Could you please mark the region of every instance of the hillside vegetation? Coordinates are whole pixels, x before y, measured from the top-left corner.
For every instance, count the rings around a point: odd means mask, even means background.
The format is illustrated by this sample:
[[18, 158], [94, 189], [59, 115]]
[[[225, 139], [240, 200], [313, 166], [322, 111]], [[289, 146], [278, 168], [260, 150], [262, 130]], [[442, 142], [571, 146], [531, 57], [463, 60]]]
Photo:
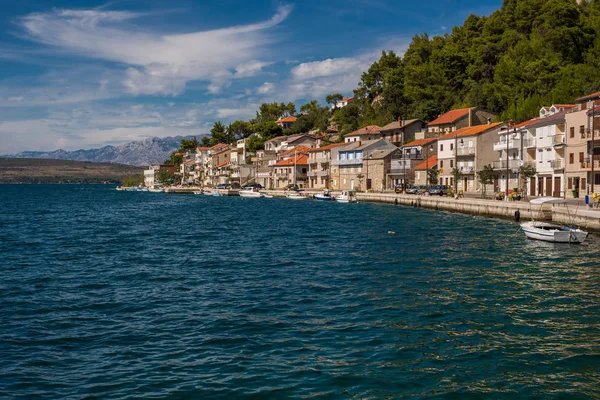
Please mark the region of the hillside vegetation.
[[0, 158], [0, 183], [89, 183], [120, 182], [126, 178], [138, 177], [143, 173], [143, 168], [119, 164], [100, 163], [45, 159], [20, 159]]

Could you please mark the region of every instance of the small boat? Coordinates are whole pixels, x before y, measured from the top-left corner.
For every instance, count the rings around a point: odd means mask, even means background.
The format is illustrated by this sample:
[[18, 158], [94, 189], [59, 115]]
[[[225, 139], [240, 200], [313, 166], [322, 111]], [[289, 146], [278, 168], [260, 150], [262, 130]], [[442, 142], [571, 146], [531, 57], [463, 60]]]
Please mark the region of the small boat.
[[329, 190], [325, 189], [323, 192], [314, 196], [315, 199], [321, 201], [332, 201], [336, 199], [330, 194]]
[[196, 195], [202, 195], [204, 194], [202, 190], [198, 190], [200, 191], [193, 191], [193, 194]]
[[159, 193], [164, 192], [164, 189], [159, 187], [152, 187], [148, 188], [148, 191], [154, 193]]
[[296, 192], [292, 192], [287, 195], [287, 198], [293, 200], [306, 200], [309, 198]]
[[251, 188], [240, 190], [239, 192], [239, 196], [243, 197], [252, 198], [260, 198], [261, 194], [258, 189], [254, 187], [249, 187]]
[[148, 188], [144, 187], [140, 187], [136, 190], [143, 192], [148, 192], [149, 190]]
[[218, 191], [215, 191], [210, 194], [211, 195], [217, 197], [223, 197], [224, 195], [224, 194]]
[[261, 196], [264, 198], [272, 198], [275, 197], [271, 195], [266, 193], [261, 193]]
[[[521, 224], [521, 228], [524, 232], [527, 238], [534, 239], [557, 243], [580, 243], [584, 242], [588, 234], [587, 232], [573, 226], [559, 224], [532, 220]], [[545, 204], [564, 204], [565, 200], [561, 198], [551, 197], [544, 197], [531, 200], [529, 204], [536, 205], [540, 205], [540, 213], [541, 207]]]
[[354, 190], [343, 190], [340, 195], [339, 195], [334, 199], [338, 202], [343, 203], [356, 203], [357, 201]]
[[117, 186], [116, 189], [118, 191], [124, 191], [124, 188], [120, 186]]
[[130, 192], [132, 192], [137, 191], [135, 187], [127, 187], [126, 186], [125, 191]]

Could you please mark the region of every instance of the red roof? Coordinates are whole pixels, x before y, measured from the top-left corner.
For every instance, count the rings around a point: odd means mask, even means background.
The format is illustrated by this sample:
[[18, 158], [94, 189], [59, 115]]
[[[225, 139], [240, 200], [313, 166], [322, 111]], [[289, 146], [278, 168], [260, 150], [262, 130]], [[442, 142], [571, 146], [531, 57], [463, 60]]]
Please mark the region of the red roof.
[[353, 97], [346, 97], [344, 98], [340, 101], [345, 102], [352, 101], [353, 99]]
[[297, 146], [280, 154], [280, 156], [284, 156], [292, 154], [308, 154], [311, 149], [310, 147], [304, 146]]
[[318, 148], [314, 148], [310, 149], [310, 152], [316, 152], [326, 150], [330, 150], [336, 147], [346, 145], [346, 143], [332, 143], [334, 144], [329, 144], [329, 145]]
[[496, 123], [480, 125], [471, 127], [467, 127], [459, 129], [453, 132], [448, 133], [441, 137], [437, 139], [439, 140], [449, 139], [451, 138], [469, 136], [473, 136], [482, 133], [486, 131], [497, 127], [505, 123], [501, 122], [498, 122]]
[[368, 125], [353, 132], [349, 133], [343, 136], [359, 136], [364, 135], [379, 134], [381, 129], [382, 128], [376, 125]]
[[514, 124], [514, 128], [522, 128], [527, 126], [542, 119], [543, 118], [537, 117], [520, 123], [515, 125]]
[[226, 144], [222, 143], [218, 143], [210, 148], [212, 150], [218, 150], [225, 147], [228, 148], [230, 147]]
[[308, 157], [304, 155], [300, 156], [294, 157], [288, 159], [277, 162], [274, 166], [288, 166], [296, 164], [297, 165], [308, 165]]
[[288, 116], [286, 117], [280, 118], [280, 119], [275, 122], [277, 123], [293, 123], [297, 121], [297, 118], [294, 116]]
[[425, 170], [429, 168], [430, 169], [433, 167], [437, 166], [438, 156], [434, 155], [430, 157], [425, 161], [415, 167], [416, 170]]
[[205, 151], [210, 149], [210, 147], [197, 147], [197, 149], [195, 150], [200, 151]]
[[577, 105], [573, 104], [555, 104], [553, 105], [557, 108], [560, 108], [569, 109], [577, 107]]
[[442, 115], [433, 121], [432, 121], [427, 125], [439, 125], [452, 123], [461, 118], [469, 114], [469, 110], [473, 111], [476, 107], [467, 108], [452, 110]]
[[402, 147], [410, 147], [421, 146], [421, 147], [437, 140], [437, 138], [423, 138], [425, 139], [420, 139], [412, 141], [412, 142], [407, 143]]
[[230, 160], [226, 160], [226, 161], [216, 166], [216, 168], [219, 168], [224, 166], [230, 162]]
[[576, 102], [580, 103], [585, 101], [590, 100], [594, 98], [600, 97], [600, 92], [594, 92], [596, 93], [589, 94], [577, 99], [576, 98]]

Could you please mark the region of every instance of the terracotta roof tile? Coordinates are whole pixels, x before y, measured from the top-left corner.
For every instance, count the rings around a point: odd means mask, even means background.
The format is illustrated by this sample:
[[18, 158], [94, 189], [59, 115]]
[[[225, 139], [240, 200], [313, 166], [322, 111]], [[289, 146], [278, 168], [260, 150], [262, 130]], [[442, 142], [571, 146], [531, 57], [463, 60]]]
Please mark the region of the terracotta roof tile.
[[280, 118], [280, 119], [275, 122], [277, 123], [293, 123], [297, 121], [297, 118], [294, 116], [285, 116], [287, 117]]
[[577, 103], [581, 103], [594, 98], [600, 97], [600, 92], [594, 92], [596, 93], [589, 94], [579, 98], [575, 100]]
[[230, 163], [230, 160], [227, 160], [222, 163], [216, 166], [216, 168], [219, 168], [224, 166], [229, 163]]
[[472, 136], [477, 135], [491, 129], [493, 129], [503, 124], [503, 122], [498, 122], [496, 123], [480, 125], [471, 127], [467, 127], [459, 129], [453, 132], [448, 133], [441, 137], [437, 140], [443, 140], [458, 137]]
[[296, 164], [297, 165], [308, 165], [308, 158], [305, 154], [301, 156], [293, 157], [278, 162], [273, 166], [288, 166]]
[[438, 159], [438, 155], [434, 155], [430, 157], [425, 161], [415, 167], [415, 170], [425, 170], [429, 168], [430, 169], [437, 166]]
[[393, 121], [389, 123], [382, 127], [381, 126], [381, 131], [384, 131], [398, 129], [403, 128], [410, 125], [420, 120], [416, 119], [412, 119], [410, 120], [405, 120], [403, 125], [402, 126], [400, 121]]
[[382, 128], [376, 125], [368, 125], [353, 132], [349, 133], [343, 136], [356, 136], [374, 134], [379, 134], [381, 129]]
[[437, 138], [423, 138], [425, 139], [420, 139], [407, 143], [403, 146], [401, 147], [409, 147], [422, 146], [426, 145], [430, 143], [435, 143], [433, 142], [437, 141]]
[[280, 156], [284, 156], [292, 154], [307, 154], [310, 152], [311, 148], [306, 146], [297, 146], [280, 154]]
[[452, 110], [447, 112], [428, 124], [429, 125], [439, 125], [452, 123], [461, 118], [469, 114], [469, 110], [476, 110], [476, 106], [471, 108], [467, 108]]
[[346, 144], [347, 143], [334, 143], [318, 148], [314, 148], [310, 149], [310, 152], [316, 152], [326, 150], [330, 150], [336, 147], [342, 146]]

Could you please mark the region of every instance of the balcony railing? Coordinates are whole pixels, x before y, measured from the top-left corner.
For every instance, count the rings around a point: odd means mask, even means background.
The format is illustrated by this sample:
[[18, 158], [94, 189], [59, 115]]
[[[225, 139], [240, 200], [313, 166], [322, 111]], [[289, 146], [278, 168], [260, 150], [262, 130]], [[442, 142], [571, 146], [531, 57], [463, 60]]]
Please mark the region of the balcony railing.
[[317, 156], [315, 157], [309, 157], [309, 163], [328, 163], [331, 161], [330, 157], [322, 156]]
[[556, 146], [560, 146], [565, 144], [565, 135], [563, 134], [558, 134], [554, 136], [553, 137], [553, 144]]
[[332, 164], [337, 165], [362, 165], [363, 161], [362, 157], [361, 159], [346, 159], [332, 160]]
[[526, 148], [531, 148], [536, 147], [536, 139], [534, 138], [530, 138], [528, 139], [524, 139], [523, 142], [523, 147]]
[[464, 147], [462, 148], [457, 148], [457, 156], [465, 156], [474, 155], [476, 151], [475, 147]]
[[[498, 169], [502, 170], [507, 168], [507, 160], [503, 160], [499, 161], [495, 161], [493, 164], [494, 169]], [[508, 168], [517, 170], [521, 165], [521, 160], [508, 160]]]
[[307, 176], [310, 177], [325, 177], [329, 175], [329, 172], [326, 170], [322, 170], [320, 171], [311, 171], [307, 172]]
[[555, 170], [559, 170], [564, 169], [564, 160], [560, 159], [555, 159], [557, 160], [552, 160], [550, 164], [551, 164], [551, 167]]
[[510, 138], [508, 141], [508, 146], [507, 143], [506, 138], [503, 139], [505, 140], [501, 140], [498, 142], [494, 143], [493, 147], [494, 151], [499, 151], [508, 149], [519, 149], [521, 146], [521, 140], [519, 137], [518, 139]]
[[472, 166], [464, 165], [460, 165], [459, 163], [458, 168], [461, 173], [473, 173], [474, 171], [474, 167]]

